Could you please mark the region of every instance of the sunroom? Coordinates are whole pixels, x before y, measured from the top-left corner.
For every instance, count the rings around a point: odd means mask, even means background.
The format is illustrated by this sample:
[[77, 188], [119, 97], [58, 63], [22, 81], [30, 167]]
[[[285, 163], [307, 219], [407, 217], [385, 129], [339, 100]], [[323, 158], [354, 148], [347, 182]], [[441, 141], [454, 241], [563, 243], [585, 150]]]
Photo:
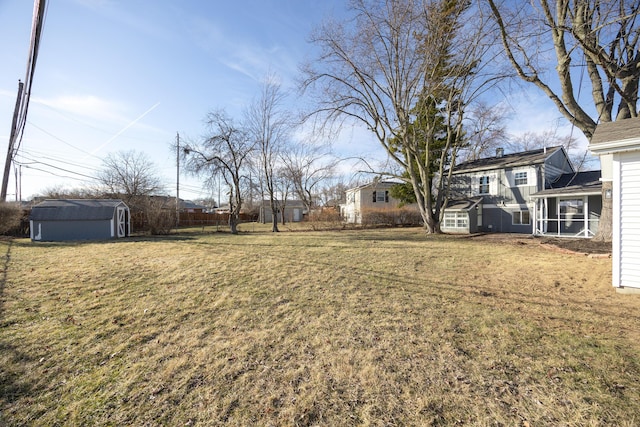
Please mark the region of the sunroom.
[[533, 194], [531, 197], [535, 205], [533, 212], [533, 234], [544, 236], [587, 238], [593, 237], [597, 231], [602, 207], [602, 185], [600, 181], [600, 171], [590, 171], [562, 175], [553, 183], [552, 187]]
[[450, 201], [443, 214], [443, 218], [441, 224], [441, 231], [448, 233], [477, 233], [478, 227], [482, 222], [482, 197], [476, 197], [478, 198]]

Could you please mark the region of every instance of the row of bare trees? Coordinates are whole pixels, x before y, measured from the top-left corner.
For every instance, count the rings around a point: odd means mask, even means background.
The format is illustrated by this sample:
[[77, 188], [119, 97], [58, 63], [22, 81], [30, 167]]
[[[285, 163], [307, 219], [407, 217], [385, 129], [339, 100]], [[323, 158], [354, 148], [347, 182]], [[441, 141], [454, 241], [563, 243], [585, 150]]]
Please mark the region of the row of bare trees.
[[294, 142], [292, 138], [293, 131], [299, 124], [292, 120], [293, 114], [284, 108], [286, 94], [275, 76], [270, 75], [264, 81], [259, 95], [246, 109], [239, 121], [231, 117], [222, 109], [209, 113], [207, 117], [207, 135], [202, 141], [194, 141], [185, 145], [182, 151], [183, 159], [189, 171], [211, 181], [218, 177], [222, 178], [228, 188], [229, 222], [232, 233], [237, 233], [237, 225], [240, 211], [245, 205], [246, 189], [255, 187], [251, 176], [258, 176], [257, 184], [259, 191], [261, 209], [263, 200], [268, 201], [272, 222], [272, 232], [278, 232], [278, 216], [284, 209], [289, 198], [294, 197], [302, 201], [308, 212], [315, 208], [324, 188], [332, 183], [337, 162], [327, 144], [316, 144], [312, 139]]

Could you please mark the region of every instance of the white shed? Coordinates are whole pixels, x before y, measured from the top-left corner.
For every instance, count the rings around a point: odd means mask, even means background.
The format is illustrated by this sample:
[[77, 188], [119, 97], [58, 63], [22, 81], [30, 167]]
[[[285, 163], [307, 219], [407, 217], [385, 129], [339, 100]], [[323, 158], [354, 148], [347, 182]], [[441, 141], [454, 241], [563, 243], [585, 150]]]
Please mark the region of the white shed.
[[640, 132], [640, 118], [633, 118], [598, 125], [588, 148], [595, 154], [599, 155], [601, 159], [603, 179], [610, 179], [613, 185], [611, 194], [613, 205], [612, 224], [613, 228], [612, 245], [612, 268], [613, 286], [620, 291], [640, 292]]

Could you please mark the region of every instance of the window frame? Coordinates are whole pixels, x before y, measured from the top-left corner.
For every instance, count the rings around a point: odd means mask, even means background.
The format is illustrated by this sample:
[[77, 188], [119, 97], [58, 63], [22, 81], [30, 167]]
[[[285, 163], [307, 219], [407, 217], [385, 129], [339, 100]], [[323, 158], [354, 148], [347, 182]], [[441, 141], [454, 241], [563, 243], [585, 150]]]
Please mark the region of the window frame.
[[[490, 182], [491, 180], [489, 175], [484, 175], [479, 177], [478, 182], [478, 194], [481, 195], [490, 194]], [[484, 192], [483, 189], [487, 189]], [[485, 181], [487, 182], [482, 182]]]
[[528, 171], [515, 171], [513, 174], [514, 186], [524, 186], [528, 185]]
[[374, 190], [372, 194], [372, 203], [389, 203], [389, 191], [387, 190]]
[[[524, 210], [512, 211], [512, 225], [531, 225], [531, 215], [529, 209]], [[525, 214], [528, 222], [523, 222], [523, 217]], [[516, 222], [516, 218], [518, 218], [518, 222]]]
[[452, 212], [444, 212], [443, 222], [444, 228], [468, 229], [468, 214], [465, 212], [461, 212], [456, 211]]

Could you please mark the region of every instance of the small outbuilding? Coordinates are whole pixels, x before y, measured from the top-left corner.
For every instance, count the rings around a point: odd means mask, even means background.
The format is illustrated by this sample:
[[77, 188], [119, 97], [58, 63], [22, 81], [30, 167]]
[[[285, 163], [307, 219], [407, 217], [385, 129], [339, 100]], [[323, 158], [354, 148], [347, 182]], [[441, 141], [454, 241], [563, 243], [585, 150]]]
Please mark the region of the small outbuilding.
[[620, 292], [636, 292], [640, 291], [640, 205], [640, 118], [631, 118], [612, 122], [603, 123], [598, 125], [590, 142], [589, 149], [595, 154], [600, 156], [603, 172], [602, 177], [603, 181], [612, 181], [612, 189], [604, 197], [612, 199], [613, 214], [612, 219], [612, 270], [613, 286]]
[[130, 212], [128, 207], [123, 201], [116, 199], [48, 199], [32, 207], [30, 218], [30, 236], [32, 241], [60, 241], [83, 240], [100, 240], [122, 238], [130, 235]]

